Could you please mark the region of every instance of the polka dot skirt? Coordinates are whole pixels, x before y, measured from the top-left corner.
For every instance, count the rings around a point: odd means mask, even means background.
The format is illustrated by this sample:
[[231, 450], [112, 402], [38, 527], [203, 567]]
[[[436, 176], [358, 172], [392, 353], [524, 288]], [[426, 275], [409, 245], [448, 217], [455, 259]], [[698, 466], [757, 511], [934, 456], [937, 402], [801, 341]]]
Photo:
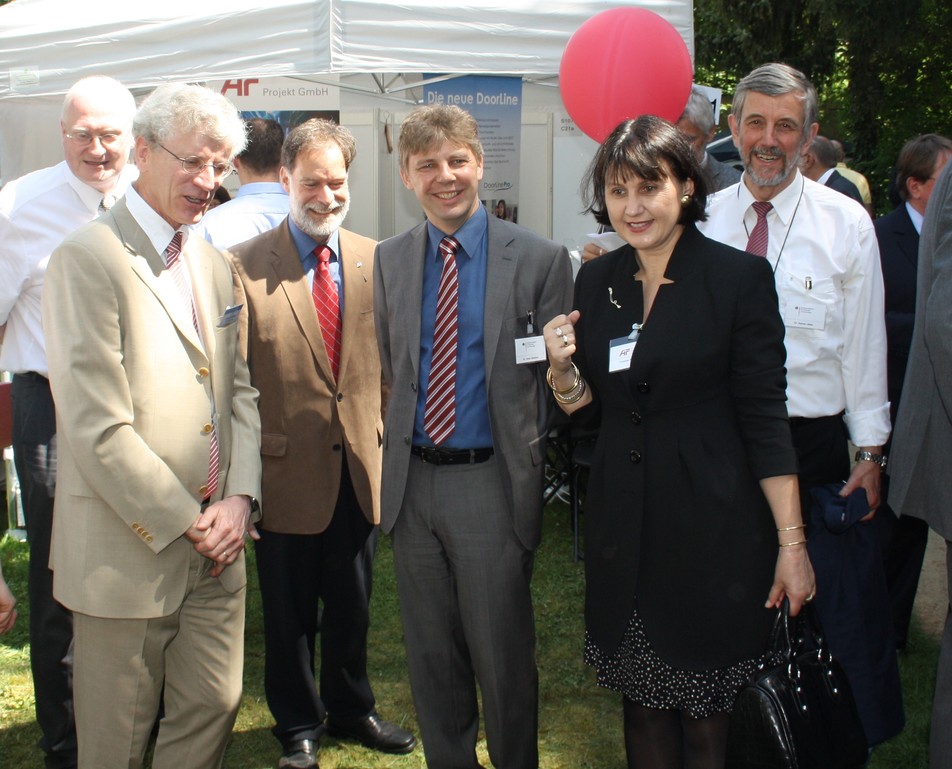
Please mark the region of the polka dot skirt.
[[650, 645], [636, 608], [619, 647], [613, 655], [606, 655], [586, 633], [585, 646], [585, 662], [595, 668], [598, 685], [617, 691], [644, 707], [685, 711], [694, 718], [703, 718], [722, 712], [731, 710], [738, 694], [762, 661], [761, 657], [742, 661], [726, 667], [703, 671], [683, 670], [673, 667], [660, 658]]

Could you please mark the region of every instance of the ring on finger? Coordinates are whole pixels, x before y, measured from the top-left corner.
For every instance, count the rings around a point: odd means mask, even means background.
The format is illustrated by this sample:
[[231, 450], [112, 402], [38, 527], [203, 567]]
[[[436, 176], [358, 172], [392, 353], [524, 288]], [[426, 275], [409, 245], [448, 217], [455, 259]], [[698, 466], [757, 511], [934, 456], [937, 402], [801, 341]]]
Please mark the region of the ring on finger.
[[562, 339], [562, 346], [565, 347], [569, 345], [569, 342], [567, 337], [563, 336]]
[[564, 333], [561, 327], [556, 327], [555, 332], [555, 333], [559, 338], [563, 337]]
[[812, 601], [814, 599], [815, 595], [814, 593], [810, 593], [805, 599], [805, 602], [808, 603]]

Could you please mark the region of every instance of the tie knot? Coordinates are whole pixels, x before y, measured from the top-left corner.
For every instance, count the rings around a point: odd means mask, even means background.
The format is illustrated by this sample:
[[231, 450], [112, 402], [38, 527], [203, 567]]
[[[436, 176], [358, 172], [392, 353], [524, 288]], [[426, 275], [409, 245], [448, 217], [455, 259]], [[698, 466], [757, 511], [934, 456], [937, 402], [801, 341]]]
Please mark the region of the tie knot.
[[753, 209], [757, 215], [758, 219], [764, 219], [773, 206], [770, 202], [757, 201], [752, 204]]
[[329, 261], [332, 253], [328, 245], [322, 245], [315, 248], [314, 252], [319, 262], [326, 265]]
[[182, 231], [176, 231], [166, 250], [168, 257], [168, 262], [172, 263], [178, 259], [182, 249]]
[[459, 242], [452, 236], [445, 236], [441, 241], [439, 245], [439, 250], [444, 261], [449, 258], [455, 256], [460, 246]]

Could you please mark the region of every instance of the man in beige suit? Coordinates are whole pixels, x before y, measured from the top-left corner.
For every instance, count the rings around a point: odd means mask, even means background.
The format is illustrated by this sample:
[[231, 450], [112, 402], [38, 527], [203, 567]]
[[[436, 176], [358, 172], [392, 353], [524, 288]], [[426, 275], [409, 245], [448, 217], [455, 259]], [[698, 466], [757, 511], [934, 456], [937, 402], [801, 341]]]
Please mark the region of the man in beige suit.
[[244, 301], [227, 259], [202, 239], [187, 237], [187, 225], [197, 222], [245, 141], [244, 126], [234, 107], [217, 93], [197, 86], [168, 85], [158, 88], [139, 109], [133, 124], [139, 180], [109, 212], [69, 236], [51, 257], [42, 303], [51, 385], [57, 408], [59, 473], [51, 553], [55, 597], [75, 613], [74, 690], [80, 769], [140, 766], [164, 688], [165, 713], [158, 732], [153, 762], [154, 769], [218, 768], [240, 703], [245, 583], [243, 545], [260, 493], [259, 424], [255, 392], [238, 348], [238, 318]]
[[[280, 177], [290, 196], [291, 215], [280, 225], [232, 249], [248, 303], [248, 362], [253, 385], [260, 391], [259, 409], [262, 426], [263, 487], [261, 533], [256, 552], [265, 626], [265, 690], [283, 752], [278, 767], [317, 768], [317, 742], [325, 730], [388, 753], [409, 753], [417, 742], [409, 731], [380, 719], [366, 671], [368, 615], [379, 508], [381, 448], [381, 370], [376, 348], [373, 309], [373, 263], [375, 242], [340, 228], [349, 208], [348, 170], [356, 152], [356, 141], [347, 129], [325, 120], [311, 120], [293, 129], [283, 145]], [[314, 653], [320, 605], [320, 686], [314, 681]]]

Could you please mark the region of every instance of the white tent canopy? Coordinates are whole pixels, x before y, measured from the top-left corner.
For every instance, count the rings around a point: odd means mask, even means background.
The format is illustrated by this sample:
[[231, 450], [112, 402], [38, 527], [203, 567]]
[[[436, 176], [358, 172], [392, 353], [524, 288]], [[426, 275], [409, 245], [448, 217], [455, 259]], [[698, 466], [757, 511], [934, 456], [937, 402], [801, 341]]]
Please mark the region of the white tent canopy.
[[0, 99], [62, 93], [80, 77], [91, 74], [110, 74], [132, 88], [151, 87], [166, 81], [207, 81], [241, 77], [300, 76], [333, 73], [463, 73], [555, 75], [566, 43], [577, 28], [597, 12], [620, 6], [637, 6], [658, 12], [679, 31], [693, 55], [693, 5], [691, 0], [491, 0], [449, 3], [444, 0], [171, 0], [147, 4], [120, 0], [100, 0], [92, 5], [72, 0], [17, 0], [0, 8]]
[[163, 82], [199, 82], [278, 77], [339, 84], [341, 117], [359, 136], [362, 157], [352, 172], [357, 196], [348, 223], [365, 234], [382, 237], [400, 231], [419, 218], [419, 206], [398, 180], [387, 132], [421, 96], [421, 76], [441, 73], [448, 77], [469, 74], [522, 76], [523, 104], [520, 222], [560, 240], [584, 231], [591, 223], [577, 214], [576, 192], [580, 170], [591, 156], [593, 142], [582, 135], [573, 143], [554, 126], [565, 116], [558, 89], [558, 71], [564, 48], [577, 29], [595, 14], [612, 8], [637, 7], [655, 11], [673, 25], [693, 53], [693, 0], [278, 0], [163, 0], [147, 4], [130, 0], [99, 0], [92, 4], [68, 0], [16, 0], [0, 8], [0, 183], [62, 159], [59, 114], [63, 94], [79, 78], [95, 74], [113, 75], [140, 96]]

